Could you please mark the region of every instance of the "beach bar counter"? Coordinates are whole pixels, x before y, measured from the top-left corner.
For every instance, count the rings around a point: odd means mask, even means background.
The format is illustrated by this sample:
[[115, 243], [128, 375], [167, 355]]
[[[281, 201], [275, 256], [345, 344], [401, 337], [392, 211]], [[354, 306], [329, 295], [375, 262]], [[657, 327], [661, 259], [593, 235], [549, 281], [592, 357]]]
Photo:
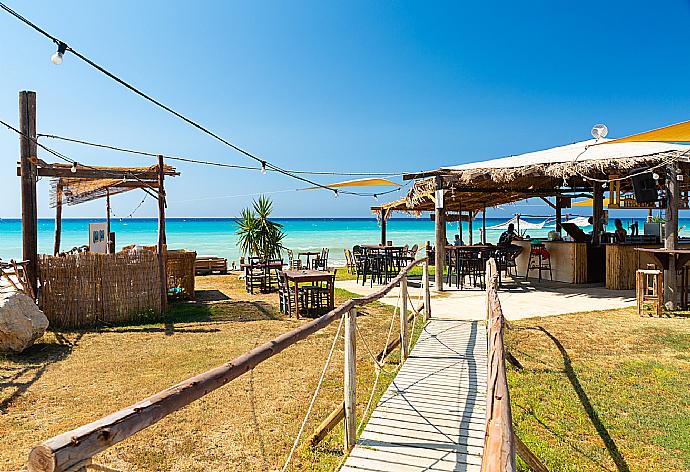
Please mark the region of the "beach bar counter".
[[[588, 244], [575, 242], [561, 241], [551, 241], [543, 240], [542, 243], [549, 254], [551, 270], [551, 274], [542, 272], [543, 278], [550, 280], [574, 284], [580, 284], [594, 282], [588, 275]], [[536, 269], [527, 274], [532, 241], [528, 240], [519, 240], [512, 243], [523, 248], [523, 249], [516, 259], [516, 267], [518, 276], [523, 277], [528, 274], [531, 279], [538, 276]], [[597, 249], [590, 247], [589, 250]]]

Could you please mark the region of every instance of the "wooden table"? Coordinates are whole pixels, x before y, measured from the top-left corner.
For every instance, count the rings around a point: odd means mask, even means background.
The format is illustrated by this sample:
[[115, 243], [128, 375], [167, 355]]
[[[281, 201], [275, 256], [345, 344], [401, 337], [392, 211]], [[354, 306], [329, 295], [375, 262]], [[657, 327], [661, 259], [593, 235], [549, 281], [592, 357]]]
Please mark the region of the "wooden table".
[[310, 269], [303, 269], [301, 270], [286, 270], [284, 273], [288, 281], [292, 281], [295, 287], [294, 290], [294, 297], [296, 318], [299, 318], [300, 313], [299, 298], [299, 285], [303, 283], [320, 282], [324, 281], [329, 283], [329, 307], [334, 308], [334, 274], [330, 272]]
[[321, 254], [320, 252], [308, 251], [304, 251], [302, 252], [298, 252], [298, 259], [302, 258], [300, 257], [302, 256], [306, 256], [306, 267], [310, 269], [311, 269], [310, 261], [310, 257], [314, 257], [318, 258]]

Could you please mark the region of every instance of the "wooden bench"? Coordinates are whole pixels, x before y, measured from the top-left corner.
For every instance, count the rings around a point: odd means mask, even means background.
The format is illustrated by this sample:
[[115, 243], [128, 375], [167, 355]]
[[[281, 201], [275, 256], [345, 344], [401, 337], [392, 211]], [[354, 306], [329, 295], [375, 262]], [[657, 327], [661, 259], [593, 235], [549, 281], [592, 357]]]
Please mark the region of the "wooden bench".
[[227, 274], [227, 259], [215, 256], [197, 256], [195, 263], [195, 269], [196, 275], [207, 275], [216, 272], [222, 274]]

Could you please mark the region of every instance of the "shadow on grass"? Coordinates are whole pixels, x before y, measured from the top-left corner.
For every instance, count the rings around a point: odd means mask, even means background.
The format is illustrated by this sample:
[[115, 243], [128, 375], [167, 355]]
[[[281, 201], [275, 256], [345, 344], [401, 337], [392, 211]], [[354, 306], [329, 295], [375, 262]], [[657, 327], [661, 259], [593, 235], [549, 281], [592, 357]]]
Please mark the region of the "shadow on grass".
[[543, 327], [539, 326], [538, 329], [551, 339], [558, 349], [563, 359], [565, 371], [566, 375], [577, 395], [589, 418], [608, 451], [618, 470], [621, 472], [630, 470], [626, 462], [604, 424], [602, 422], [592, 404], [588, 396], [580, 383], [574, 370], [569, 355], [564, 347], [558, 339]]
[[62, 360], [69, 356], [83, 334], [78, 334], [74, 341], [69, 341], [61, 333], [55, 333], [58, 343], [50, 343], [40, 342], [33, 345], [20, 354], [7, 354], [3, 357], [15, 365], [7, 365], [0, 367], [0, 413], [4, 413], [11, 404], [31, 387], [42, 376], [49, 365]]

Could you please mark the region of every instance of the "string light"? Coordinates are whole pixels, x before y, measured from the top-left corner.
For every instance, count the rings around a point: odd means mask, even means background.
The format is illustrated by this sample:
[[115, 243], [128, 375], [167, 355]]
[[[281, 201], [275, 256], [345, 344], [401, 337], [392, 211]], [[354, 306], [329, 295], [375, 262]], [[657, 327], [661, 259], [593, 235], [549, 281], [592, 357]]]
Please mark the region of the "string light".
[[78, 162], [74, 161], [70, 169], [71, 173], [73, 173], [73, 174], [77, 172], [77, 163]]
[[59, 41], [61, 42], [58, 42], [58, 47], [57, 52], [52, 55], [51, 60], [53, 64], [58, 65], [62, 64], [63, 60], [64, 53], [65, 53], [67, 49], [67, 45], [63, 42]]
[[334, 191], [334, 198], [336, 198], [336, 200], [339, 196], [339, 191], [336, 189], [332, 190]]
[[261, 164], [261, 173], [265, 175], [267, 173], [266, 166], [266, 161], [262, 161]]

